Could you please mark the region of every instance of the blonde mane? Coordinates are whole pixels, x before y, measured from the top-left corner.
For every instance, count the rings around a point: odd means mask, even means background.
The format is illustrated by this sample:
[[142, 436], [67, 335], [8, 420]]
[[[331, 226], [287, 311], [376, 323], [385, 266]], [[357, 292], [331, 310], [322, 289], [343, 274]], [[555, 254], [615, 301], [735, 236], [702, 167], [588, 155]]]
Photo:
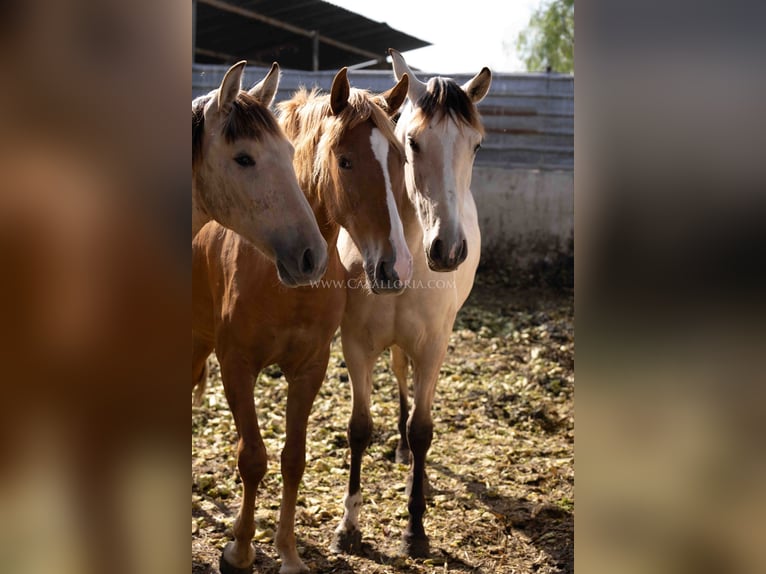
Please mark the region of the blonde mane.
[[[347, 208], [344, 197], [339, 197], [333, 181], [333, 175], [338, 168], [331, 159], [331, 151], [341, 140], [347, 131], [371, 119], [375, 125], [391, 144], [403, 160], [405, 150], [394, 134], [394, 124], [385, 111], [386, 104], [383, 98], [367, 90], [351, 88], [348, 104], [337, 116], [331, 112], [329, 94], [323, 94], [316, 88], [309, 90], [301, 87], [290, 100], [277, 104], [279, 123], [295, 147], [295, 164], [298, 180], [309, 198], [325, 202], [332, 201], [339, 210]], [[331, 197], [324, 195], [329, 191], [333, 193]]]

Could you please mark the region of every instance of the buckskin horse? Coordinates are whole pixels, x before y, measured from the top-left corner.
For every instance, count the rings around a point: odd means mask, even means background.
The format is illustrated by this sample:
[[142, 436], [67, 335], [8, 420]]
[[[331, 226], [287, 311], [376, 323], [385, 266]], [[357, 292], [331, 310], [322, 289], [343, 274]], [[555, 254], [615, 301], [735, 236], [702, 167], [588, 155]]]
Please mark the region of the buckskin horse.
[[207, 221], [214, 220], [240, 234], [276, 263], [280, 279], [288, 286], [304, 285], [322, 276], [327, 265], [327, 249], [307, 200], [299, 186], [292, 162], [294, 149], [269, 109], [277, 90], [279, 81], [279, 67], [275, 62], [264, 79], [248, 91], [241, 90], [241, 81], [246, 61], [240, 61], [227, 71], [218, 89], [192, 101], [192, 239]]
[[[352, 386], [353, 405], [348, 430], [351, 459], [344, 515], [336, 530], [331, 548], [337, 552], [359, 551], [362, 537], [358, 520], [362, 505], [361, 486], [361, 461], [374, 429], [370, 409], [373, 366], [385, 349], [391, 347], [393, 370], [399, 386], [400, 406], [398, 461], [410, 463], [407, 489], [409, 518], [402, 542], [403, 551], [412, 556], [428, 556], [430, 543], [423, 527], [425, 464], [433, 433], [431, 410], [440, 368], [443, 362], [456, 315], [470, 293], [479, 261], [481, 240], [476, 208], [470, 188], [474, 158], [483, 138], [484, 129], [475, 105], [487, 95], [491, 82], [491, 71], [486, 67], [462, 86], [449, 78], [433, 77], [425, 84], [415, 77], [400, 54], [390, 49], [396, 78], [409, 75], [408, 100], [397, 123], [396, 135], [406, 150], [405, 178], [408, 198], [402, 206], [401, 215], [406, 240], [413, 257], [412, 286], [395, 298], [373, 297], [358, 289], [348, 289], [348, 300], [341, 327], [342, 347]], [[352, 237], [342, 233], [338, 245], [343, 263], [352, 276], [364, 264]], [[407, 372], [411, 363], [413, 371], [414, 403], [410, 413], [408, 407]]]

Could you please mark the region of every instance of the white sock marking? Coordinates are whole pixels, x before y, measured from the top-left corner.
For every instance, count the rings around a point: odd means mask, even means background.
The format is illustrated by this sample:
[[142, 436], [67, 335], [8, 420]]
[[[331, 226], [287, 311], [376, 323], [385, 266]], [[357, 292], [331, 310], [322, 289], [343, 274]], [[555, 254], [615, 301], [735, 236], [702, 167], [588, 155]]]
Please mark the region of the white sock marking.
[[348, 531], [357, 530], [359, 522], [359, 515], [362, 505], [362, 496], [360, 491], [356, 491], [358, 492], [351, 496], [346, 495], [344, 502], [345, 509], [342, 524], [346, 527]]

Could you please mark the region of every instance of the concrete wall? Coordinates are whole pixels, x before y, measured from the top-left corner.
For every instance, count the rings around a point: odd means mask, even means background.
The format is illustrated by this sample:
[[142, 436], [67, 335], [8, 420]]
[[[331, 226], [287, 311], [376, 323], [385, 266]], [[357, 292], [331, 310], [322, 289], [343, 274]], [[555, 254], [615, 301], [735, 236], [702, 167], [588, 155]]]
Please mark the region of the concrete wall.
[[520, 282], [538, 281], [568, 284], [573, 271], [574, 209], [574, 171], [567, 170], [510, 169], [486, 166], [475, 166], [472, 180], [472, 190], [477, 206], [482, 237], [482, 266], [505, 269], [512, 280]]

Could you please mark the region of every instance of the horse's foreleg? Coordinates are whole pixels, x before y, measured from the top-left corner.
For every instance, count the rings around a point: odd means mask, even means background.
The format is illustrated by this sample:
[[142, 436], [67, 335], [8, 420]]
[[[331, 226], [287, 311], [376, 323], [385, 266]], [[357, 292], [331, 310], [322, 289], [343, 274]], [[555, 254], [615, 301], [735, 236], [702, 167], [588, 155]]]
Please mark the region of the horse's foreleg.
[[306, 441], [308, 418], [316, 396], [324, 379], [329, 358], [329, 350], [316, 364], [296, 375], [286, 371], [288, 386], [285, 445], [281, 457], [281, 471], [283, 479], [283, 487], [279, 521], [276, 536], [276, 546], [282, 562], [279, 574], [298, 574], [310, 571], [298, 556], [294, 528], [298, 489], [305, 469]]
[[[409, 358], [405, 352], [398, 346], [391, 346], [392, 360], [392, 369], [397, 380], [400, 406], [398, 424], [398, 428], [400, 436], [396, 449], [395, 458], [397, 463], [411, 465], [412, 461], [411, 456], [411, 452], [407, 437], [407, 425], [409, 417], [409, 413], [407, 377], [409, 365]], [[426, 497], [430, 496], [431, 488], [427, 474], [424, 470], [423, 479], [423, 489]], [[412, 475], [409, 475], [405, 494], [409, 497], [411, 493], [412, 485]]]
[[371, 356], [347, 331], [342, 331], [343, 352], [352, 385], [352, 412], [347, 431], [347, 435], [351, 453], [351, 458], [347, 490], [344, 499], [344, 514], [340, 524], [336, 529], [331, 548], [333, 552], [361, 552], [362, 535], [359, 526], [359, 515], [362, 505], [361, 482], [361, 466], [363, 456], [372, 436], [373, 424], [370, 409], [372, 382], [372, 368], [378, 355]]
[[402, 542], [402, 550], [409, 555], [415, 557], [424, 557], [429, 555], [429, 541], [423, 526], [423, 516], [426, 510], [425, 491], [425, 468], [426, 456], [431, 444], [433, 433], [433, 425], [431, 410], [438, 375], [446, 350], [446, 344], [433, 346], [413, 358], [414, 402], [407, 425], [407, 437], [412, 456], [412, 460], [408, 482], [409, 490], [408, 503], [409, 518]]
[[259, 429], [253, 397], [253, 374], [246, 362], [238, 357], [224, 356], [220, 358], [222, 378], [227, 399], [239, 434], [238, 451], [238, 467], [243, 485], [243, 496], [238, 515], [233, 526], [234, 541], [229, 543], [224, 550], [220, 566], [222, 574], [230, 573], [249, 572], [255, 558], [255, 551], [251, 542], [255, 532], [254, 509], [257, 489], [267, 470], [267, 453]]
[[399, 347], [395, 345], [391, 347], [391, 366], [398, 384], [398, 389], [400, 408], [399, 412], [398, 427], [400, 436], [396, 450], [396, 462], [403, 464], [410, 464], [410, 450], [407, 439], [407, 421], [409, 416], [408, 393], [407, 376], [409, 363], [409, 359], [404, 351]]

